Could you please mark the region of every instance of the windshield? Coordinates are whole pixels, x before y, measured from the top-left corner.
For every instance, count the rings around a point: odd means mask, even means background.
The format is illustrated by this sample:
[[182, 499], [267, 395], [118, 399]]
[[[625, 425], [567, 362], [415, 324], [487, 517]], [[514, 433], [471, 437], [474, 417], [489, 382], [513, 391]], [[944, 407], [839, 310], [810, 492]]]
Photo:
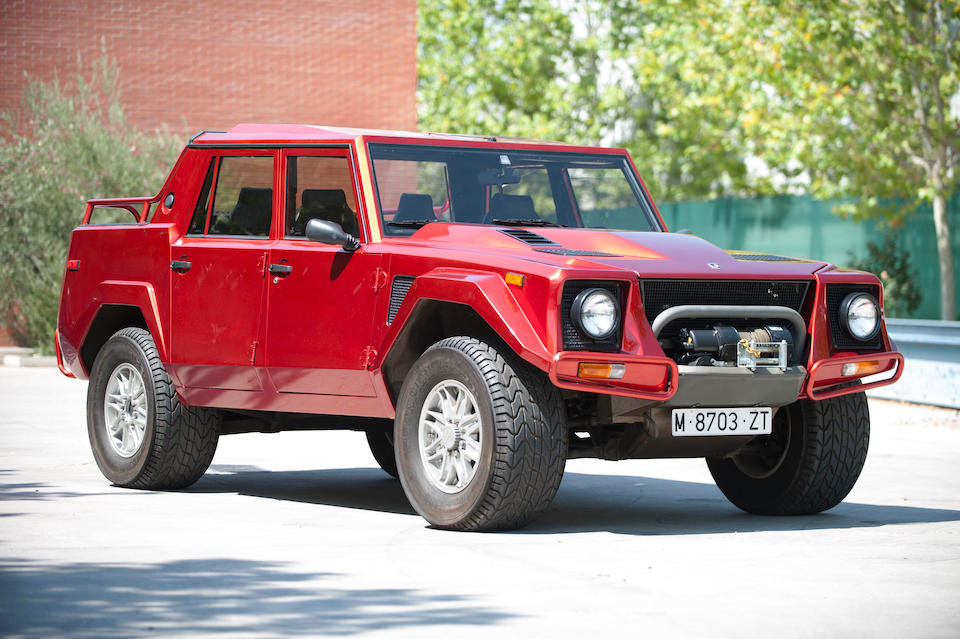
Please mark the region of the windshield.
[[545, 151], [519, 151], [508, 149], [472, 149], [436, 146], [383, 144], [369, 144], [384, 233], [390, 236], [410, 235], [429, 222], [445, 222], [513, 226], [558, 226], [580, 228], [650, 231], [660, 230], [651, 206], [645, 197], [625, 158], [621, 156]]

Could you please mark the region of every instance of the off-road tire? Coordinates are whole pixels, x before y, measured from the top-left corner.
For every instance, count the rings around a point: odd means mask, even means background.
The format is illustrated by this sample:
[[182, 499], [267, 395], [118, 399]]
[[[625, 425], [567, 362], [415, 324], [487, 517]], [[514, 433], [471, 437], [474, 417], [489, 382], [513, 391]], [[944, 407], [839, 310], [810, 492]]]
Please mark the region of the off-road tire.
[[366, 431], [366, 437], [371, 453], [381, 469], [394, 478], [399, 478], [393, 442], [393, 431], [388, 431], [371, 429]]
[[708, 467], [718, 487], [733, 504], [749, 513], [771, 515], [807, 515], [822, 512], [834, 507], [844, 499], [856, 483], [865, 462], [869, 440], [870, 420], [866, 397], [863, 391], [820, 401], [801, 400], [780, 409], [774, 421], [775, 434], [763, 437], [774, 438], [778, 427], [786, 429], [786, 442], [778, 464], [771, 467], [767, 474], [746, 471], [755, 460], [744, 456], [749, 454], [746, 450], [728, 458], [707, 460]]
[[[113, 335], [98, 353], [91, 372], [87, 398], [87, 414], [88, 434], [96, 462], [105, 477], [118, 486], [146, 489], [180, 489], [193, 484], [205, 473], [214, 455], [218, 441], [221, 413], [218, 409], [187, 406], [180, 402], [171, 380], [161, 362], [152, 337], [148, 331], [138, 328], [125, 328]], [[106, 387], [112, 373], [125, 362], [133, 367], [142, 377], [147, 398], [146, 426], [141, 445], [131, 457], [124, 457], [116, 452], [108, 439], [109, 434], [105, 425], [104, 406]]]
[[[567, 454], [567, 433], [560, 395], [544, 374], [516, 356], [504, 346], [498, 348], [474, 338], [459, 336], [445, 339], [433, 345], [415, 363], [408, 374], [399, 395], [394, 440], [396, 444], [400, 480], [411, 505], [432, 525], [439, 528], [471, 531], [516, 529], [529, 523], [546, 509], [555, 495], [562, 477]], [[421, 410], [432, 388], [448, 379], [466, 386], [476, 399], [481, 425], [480, 455], [473, 477], [462, 491], [454, 494], [444, 493], [430, 482], [420, 456], [418, 433]]]

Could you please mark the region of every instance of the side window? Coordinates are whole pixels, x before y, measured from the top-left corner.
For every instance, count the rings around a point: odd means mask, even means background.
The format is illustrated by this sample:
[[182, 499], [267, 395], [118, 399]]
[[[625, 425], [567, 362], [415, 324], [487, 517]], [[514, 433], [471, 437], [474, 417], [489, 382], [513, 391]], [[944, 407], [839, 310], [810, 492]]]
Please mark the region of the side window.
[[220, 159], [212, 210], [208, 226], [207, 235], [232, 235], [265, 237], [269, 235], [272, 211], [273, 156], [225, 156]]
[[352, 172], [348, 158], [327, 156], [288, 156], [287, 161], [287, 190], [285, 220], [285, 237], [303, 237], [308, 222], [312, 219], [321, 219], [339, 224], [344, 231], [359, 239], [360, 233]]

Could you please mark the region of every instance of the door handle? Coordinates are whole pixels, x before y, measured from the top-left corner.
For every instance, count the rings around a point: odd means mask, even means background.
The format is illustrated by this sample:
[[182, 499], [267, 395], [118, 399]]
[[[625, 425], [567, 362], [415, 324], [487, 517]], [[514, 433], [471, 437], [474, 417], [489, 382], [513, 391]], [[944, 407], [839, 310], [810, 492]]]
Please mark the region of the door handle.
[[280, 277], [284, 277], [288, 275], [292, 272], [292, 266], [285, 264], [269, 264], [269, 274]]
[[170, 265], [171, 269], [175, 272], [180, 273], [184, 273], [190, 270], [192, 264], [190, 261], [180, 260], [173, 260]]

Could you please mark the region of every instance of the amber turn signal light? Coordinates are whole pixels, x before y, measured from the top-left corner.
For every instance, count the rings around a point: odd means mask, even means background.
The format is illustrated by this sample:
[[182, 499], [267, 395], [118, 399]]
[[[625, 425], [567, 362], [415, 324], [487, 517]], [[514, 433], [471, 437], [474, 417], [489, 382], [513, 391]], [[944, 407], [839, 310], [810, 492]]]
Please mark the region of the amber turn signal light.
[[841, 370], [841, 376], [845, 377], [870, 375], [882, 372], [882, 367], [879, 361], [867, 361], [863, 362], [850, 363], [844, 364]]
[[625, 364], [593, 363], [580, 362], [578, 366], [578, 377], [592, 379], [623, 379], [625, 372]]
[[505, 274], [504, 278], [507, 284], [523, 287], [525, 277], [521, 274], [510, 272]]

